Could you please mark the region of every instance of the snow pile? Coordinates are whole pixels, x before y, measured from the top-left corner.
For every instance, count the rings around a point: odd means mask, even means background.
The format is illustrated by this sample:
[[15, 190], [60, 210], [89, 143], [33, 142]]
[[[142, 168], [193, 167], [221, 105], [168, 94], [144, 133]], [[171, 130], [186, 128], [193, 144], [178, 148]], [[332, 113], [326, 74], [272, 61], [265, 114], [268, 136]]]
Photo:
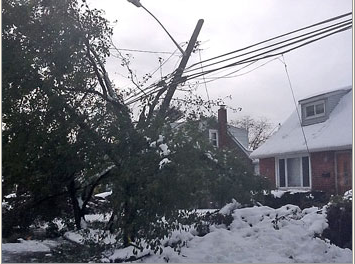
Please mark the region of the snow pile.
[[[144, 255], [148, 256], [138, 260], [138, 262], [158, 263], [169, 262], [179, 263], [183, 262], [194, 263], [198, 262], [203, 263], [211, 262], [224, 263], [259, 263], [263, 262], [274, 263], [306, 262], [310, 263], [319, 262], [336, 262], [347, 263], [352, 261], [352, 251], [348, 249], [343, 249], [331, 244], [327, 240], [323, 240], [317, 237], [327, 226], [326, 213], [326, 207], [320, 209], [313, 207], [302, 210], [298, 207], [293, 205], [287, 205], [277, 209], [273, 209], [266, 206], [237, 209], [232, 212], [234, 220], [228, 228], [222, 225], [210, 226], [210, 232], [202, 237], [197, 236], [193, 229], [189, 232], [174, 232], [170, 239], [163, 241], [164, 249], [162, 254], [155, 254], [145, 250], [140, 256]], [[113, 261], [117, 256], [127, 258], [132, 256], [130, 248], [115, 250], [111, 257], [101, 260], [104, 262]], [[238, 207], [238, 203], [234, 202], [223, 208], [224, 213], [230, 212], [233, 207]], [[170, 246], [178, 241], [183, 245], [177, 252]]]
[[168, 158], [165, 158], [161, 160], [159, 164], [159, 169], [161, 169], [167, 164], [171, 162]]
[[91, 223], [96, 221], [103, 222], [108, 222], [112, 214], [113, 213], [108, 213], [106, 214], [86, 214], [84, 217], [86, 222], [91, 222]]
[[105, 199], [109, 196], [112, 195], [112, 191], [110, 191], [108, 192], [99, 193], [93, 196], [100, 198]]
[[163, 143], [165, 144], [160, 144], [159, 147], [161, 150], [161, 154], [159, 155], [163, 156], [166, 156], [170, 154], [170, 150], [168, 148], [167, 144]]
[[[133, 245], [119, 250], [116, 250], [113, 255], [112, 255], [107, 259], [103, 259], [107, 261], [104, 262], [111, 262], [118, 259], [121, 260], [127, 260], [133, 257], [132, 253], [134, 249]], [[137, 255], [135, 255], [134, 258], [139, 258], [148, 254], [150, 254], [150, 250], [144, 249], [143, 252], [138, 251]]]
[[231, 213], [236, 209], [241, 207], [241, 204], [239, 203], [234, 199], [232, 199], [232, 203], [230, 203], [226, 205], [222, 208], [220, 209], [219, 213], [223, 215], [227, 215]]
[[[276, 198], [280, 198], [286, 193], [294, 194], [297, 193], [304, 193], [309, 192], [309, 190], [299, 189], [293, 189], [289, 190], [271, 190], [271, 194]], [[310, 198], [312, 198], [311, 195]]]
[[75, 243], [84, 245], [86, 243], [84, 242], [97, 243], [102, 243], [108, 245], [116, 243], [116, 235], [110, 233], [109, 231], [96, 229], [81, 229], [83, 230], [75, 231], [76, 232], [70, 231], [63, 234], [66, 239]]

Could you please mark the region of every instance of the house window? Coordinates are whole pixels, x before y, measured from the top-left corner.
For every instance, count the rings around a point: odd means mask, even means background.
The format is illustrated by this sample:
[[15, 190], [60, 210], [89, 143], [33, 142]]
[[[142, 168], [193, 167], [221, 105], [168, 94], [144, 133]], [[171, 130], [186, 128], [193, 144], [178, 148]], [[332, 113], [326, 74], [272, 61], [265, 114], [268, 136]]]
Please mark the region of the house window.
[[278, 183], [279, 187], [310, 187], [310, 175], [309, 156], [304, 156], [302, 157], [298, 157], [282, 158], [278, 159], [277, 167], [278, 177]]
[[323, 101], [318, 101], [314, 103], [312, 103], [305, 105], [305, 118], [308, 119], [323, 116], [325, 115], [325, 101], [321, 100]]
[[218, 147], [218, 130], [216, 130], [210, 129], [209, 132], [209, 139], [212, 144], [213, 145], [217, 147]]

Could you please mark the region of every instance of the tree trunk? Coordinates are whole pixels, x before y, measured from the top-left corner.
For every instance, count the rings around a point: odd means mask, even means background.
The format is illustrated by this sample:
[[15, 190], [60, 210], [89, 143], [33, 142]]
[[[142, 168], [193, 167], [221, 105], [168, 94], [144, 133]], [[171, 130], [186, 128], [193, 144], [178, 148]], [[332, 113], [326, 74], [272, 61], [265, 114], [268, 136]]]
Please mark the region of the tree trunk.
[[69, 183], [68, 188], [69, 195], [70, 197], [72, 202], [74, 218], [75, 220], [75, 224], [78, 230], [82, 229], [81, 228], [81, 220], [82, 212], [77, 199], [76, 194], [75, 182], [74, 179]]

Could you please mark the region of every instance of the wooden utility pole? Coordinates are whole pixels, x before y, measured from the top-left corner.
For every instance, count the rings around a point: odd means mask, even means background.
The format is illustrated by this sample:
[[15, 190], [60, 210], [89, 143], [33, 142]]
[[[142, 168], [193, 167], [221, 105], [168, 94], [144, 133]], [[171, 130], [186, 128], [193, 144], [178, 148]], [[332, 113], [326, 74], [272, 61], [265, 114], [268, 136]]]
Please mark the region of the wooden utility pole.
[[197, 24], [193, 33], [191, 37], [185, 52], [184, 53], [181, 61], [178, 67], [170, 85], [167, 90], [167, 92], [159, 111], [160, 116], [164, 116], [167, 111], [173, 96], [179, 83], [181, 82], [183, 72], [187, 64], [189, 58], [193, 50], [204, 21], [203, 19], [199, 19]]

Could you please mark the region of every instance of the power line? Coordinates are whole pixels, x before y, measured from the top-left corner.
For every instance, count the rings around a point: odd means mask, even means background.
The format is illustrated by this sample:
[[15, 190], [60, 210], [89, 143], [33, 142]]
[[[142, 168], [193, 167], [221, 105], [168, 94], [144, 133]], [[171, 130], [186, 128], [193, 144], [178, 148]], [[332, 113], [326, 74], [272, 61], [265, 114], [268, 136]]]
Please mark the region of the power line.
[[246, 72], [239, 74], [235, 75], [231, 75], [238, 72], [252, 65], [253, 64], [259, 62], [257, 61], [251, 62], [251, 63], [237, 70], [231, 72], [222, 76], [208, 78], [207, 76], [206, 79], [211, 79], [205, 83], [207, 83], [215, 81], [221, 79], [230, 78], [234, 78], [242, 76], [250, 73], [264, 66], [273, 61], [278, 59], [278, 57], [276, 58], [274, 58], [256, 67]]
[[[204, 85], [207, 96], [208, 101], [209, 111], [211, 111], [211, 107], [209, 93], [208, 94], [207, 84], [205, 78], [205, 77], [203, 74]], [[202, 61], [201, 54], [201, 50], [199, 49], [198, 48], [200, 62]], [[201, 64], [201, 68], [202, 72], [204, 71], [203, 68], [202, 62]]]
[[282, 55], [284, 67], [285, 67], [285, 71], [288, 79], [290, 89], [292, 94], [293, 100], [297, 114], [298, 118], [302, 133], [304, 138], [307, 151], [310, 156], [310, 153], [308, 145], [307, 140], [304, 130], [304, 129], [302, 125], [302, 121], [300, 115], [294, 93], [293, 89], [289, 75], [287, 68], [287, 64], [286, 63], [283, 55]]
[[[167, 63], [178, 50], [177, 48], [163, 63], [161, 63], [159, 67], [151, 73], [150, 74], [150, 75], [154, 75], [158, 70], [162, 68], [163, 65]], [[186, 45], [186, 42], [181, 42], [183, 43], [178, 44], [182, 47]], [[173, 67], [176, 68], [176, 67], [177, 66]], [[177, 63], [179, 62], [178, 60]]]
[[[298, 41], [293, 42], [289, 44], [261, 53], [257, 54], [245, 59], [219, 67], [214, 69], [208, 70], [201, 74], [202, 73], [197, 73], [185, 76], [186, 80], [188, 80], [196, 78], [202, 76], [202, 74], [208, 74], [219, 70], [251, 62], [256, 60], [260, 60], [279, 55], [288, 53], [289, 52], [309, 44], [327, 37], [337, 33], [339, 33], [352, 28], [352, 24], [350, 25], [342, 28], [338, 30], [325, 35], [315, 39], [305, 42], [287, 50], [280, 51], [280, 52], [268, 55], [267, 54], [273, 51], [276, 51], [286, 47], [291, 46], [298, 43], [312, 38], [317, 35], [324, 33], [324, 32], [308, 37]], [[262, 55], [264, 55], [264, 57], [257, 58]]]
[[[139, 94], [143, 94], [147, 97], [151, 94], [147, 94], [145, 91], [151, 88], [153, 88], [160, 82], [156, 82], [147, 87], [143, 90], [140, 87], [139, 90], [138, 94], [134, 94], [131, 96], [125, 99], [126, 101], [131, 99], [137, 96], [139, 96]], [[147, 75], [153, 76], [158, 70], [162, 68], [163, 65], [169, 61], [178, 50], [177, 48], [162, 64], [161, 62], [159, 67], [158, 67], [150, 73]], [[114, 48], [120, 55], [123, 59], [123, 55], [120, 52], [118, 48], [112, 43], [112, 44]], [[168, 75], [164, 78], [168, 78], [167, 76], [174, 74], [172, 73]], [[184, 42], [180, 44], [182, 44], [182, 46], [184, 46], [185, 42]], [[130, 79], [129, 77], [128, 79]]]
[[[248, 63], [252, 64], [253, 63], [265, 59], [285, 54], [299, 48], [337, 33], [339, 33], [352, 28], [352, 24], [351, 19], [341, 22], [304, 34], [303, 35], [286, 40], [277, 44], [280, 44], [305, 36], [315, 33], [315, 34], [273, 49], [260, 53], [238, 61], [219, 67], [205, 71], [185, 76], [179, 80], [174, 83], [170, 83], [167, 85], [174, 85], [185, 82], [188, 80], [194, 79], [224, 69]], [[162, 90], [164, 87], [159, 86], [159, 81], [145, 89], [150, 89], [145, 96], [140, 96], [140, 93], [135, 95], [136, 99], [131, 98], [133, 100], [127, 103], [128, 104], [133, 103], [138, 100], [144, 99], [144, 98]], [[350, 13], [330, 19], [321, 22], [280, 36], [264, 41], [258, 43], [239, 50], [240, 51], [280, 37], [288, 35], [292, 33], [297, 32], [318, 25], [323, 24], [336, 19], [349, 15]], [[270, 54], [271, 52], [279, 50], [290, 46], [294, 46], [286, 50], [280, 51], [276, 53]], [[250, 54], [262, 49], [258, 49], [251, 52], [245, 54]], [[174, 75], [174, 72], [166, 76], [171, 76], [166, 78], [167, 79]], [[277, 45], [275, 44], [267, 46], [264, 49]], [[225, 56], [225, 54], [216, 57], [214, 58]], [[320, 35], [323, 35], [317, 38], [313, 38]], [[202, 61], [203, 62], [209, 61], [213, 59]], [[293, 45], [300, 43], [302, 43], [295, 46]], [[188, 68], [190, 68], [194, 65], [192, 65]], [[324, 34], [328, 32], [331, 33]], [[235, 53], [235, 51], [231, 53]]]
[[[254, 61], [238, 69], [224, 75], [215, 77], [206, 77], [203, 79], [217, 80], [223, 78], [229, 78], [231, 74], [237, 73], [238, 72], [252, 65], [253, 64], [258, 62], [258, 60], [257, 60], [255, 61]], [[223, 70], [228, 70], [229, 68], [225, 69]], [[198, 79], [197, 77], [196, 79]]]
[[175, 71], [174, 72], [169, 74], [166, 77], [165, 75], [165, 80], [161, 80], [157, 81], [146, 88], [145, 89], [145, 95], [141, 93], [141, 92], [131, 96], [132, 97], [126, 98], [126, 104], [131, 104], [135, 102], [143, 99], [148, 97], [153, 94], [167, 88], [165, 87], [169, 85], [170, 84], [165, 84], [170, 80], [171, 81]]
[[[269, 45], [265, 47], [260, 48], [229, 58], [205, 65], [205, 67], [209, 67], [218, 64], [247, 55], [270, 48], [276, 46], [298, 39], [302, 37], [309, 36], [307, 37], [290, 43], [282, 46], [278, 48], [282, 48], [305, 40], [330, 31], [343, 27], [347, 26], [352, 25], [352, 19], [348, 19], [350, 20], [343, 21], [323, 28], [319, 29], [294, 37]], [[192, 68], [197, 65], [196, 63], [186, 68], [185, 73], [197, 70], [197, 69]]]
[[114, 48], [109, 48], [111, 49], [123, 51], [136, 52], [144, 53], [159, 54], [174, 54], [175, 52], [159, 51], [142, 50], [134, 49], [116, 48], [118, 49]]
[[[278, 53], [267, 55], [263, 57], [255, 59], [254, 58], [267, 53], [269, 52], [265, 52], [251, 57], [225, 66], [210, 70], [204, 72], [186, 76], [179, 81], [174, 83], [170, 83], [169, 85], [173, 84], [177, 84], [185, 82], [189, 80], [197, 78], [202, 76], [222, 69], [229, 68], [235, 66], [253, 62], [280, 55], [285, 54], [299, 48], [314, 42], [330, 36], [337, 33], [350, 29], [353, 26], [349, 26], [349, 27], [344, 28], [320, 37], [316, 39], [313, 39], [309, 41], [284, 51]], [[162, 89], [157, 89], [152, 92], [147, 94], [148, 96], [155, 93], [156, 92], [160, 91]], [[270, 51], [274, 51], [280, 48], [276, 48], [276, 49]], [[141, 99], [145, 97], [141, 96]], [[284, 46], [288, 46], [290, 45], [286, 45]], [[299, 41], [295, 42], [298, 43]]]
[[[304, 30], [321, 25], [336, 20], [340, 19], [347, 16], [352, 15], [352, 12], [351, 12], [331, 18], [302, 28], [283, 34], [257, 43], [251, 45], [244, 48], [232, 51], [215, 57], [202, 61], [202, 63], [203, 63], [216, 59], [236, 53], [259, 45], [262, 44], [269, 42], [273, 40], [287, 36]], [[193, 67], [194, 66], [199, 64], [197, 63], [195, 63], [188, 67], [189, 68]]]

